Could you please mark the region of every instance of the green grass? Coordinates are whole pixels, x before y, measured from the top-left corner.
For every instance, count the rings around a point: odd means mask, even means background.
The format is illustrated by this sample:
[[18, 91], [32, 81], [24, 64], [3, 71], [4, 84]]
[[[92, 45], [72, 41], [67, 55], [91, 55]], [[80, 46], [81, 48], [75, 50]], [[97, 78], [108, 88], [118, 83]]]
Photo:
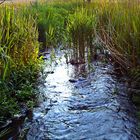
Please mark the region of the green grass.
[[[95, 32], [96, 28], [97, 20], [96, 16], [92, 10], [90, 9], [84, 8], [83, 6], [81, 7], [76, 9], [76, 11], [68, 16], [67, 28], [66, 29], [67, 33], [69, 38], [68, 37], [69, 45], [67, 46], [71, 46], [73, 48], [74, 52], [72, 53], [73, 59], [77, 60], [78, 61], [84, 61], [85, 59], [85, 49], [88, 48], [92, 48], [93, 46], [93, 42], [95, 38]], [[84, 60], [81, 60], [82, 59]]]
[[31, 107], [31, 103], [28, 102], [30, 101], [34, 102], [35, 100], [36, 93], [35, 84], [37, 76], [37, 74], [40, 68], [40, 62], [41, 62], [38, 58], [39, 45], [38, 40], [38, 33], [35, 19], [28, 13], [27, 8], [23, 6], [21, 7], [17, 7], [9, 6], [8, 5], [0, 8], [0, 122], [1, 122], [11, 117], [20, 112], [20, 105], [24, 103], [26, 107], [27, 106]]
[[109, 2], [105, 1], [101, 3], [96, 3], [96, 6], [98, 6], [98, 12], [99, 20], [98, 27], [99, 35], [100, 39], [104, 42], [105, 47], [111, 51], [112, 55], [118, 63], [120, 63], [123, 67], [128, 68], [139, 67], [140, 63], [139, 59], [140, 57], [140, 2], [139, 4], [137, 0], [132, 1], [134, 2], [126, 1], [122, 1], [124, 2], [119, 1], [113, 2]]
[[99, 0], [95, 1], [95, 0], [90, 3], [85, 3], [81, 0], [77, 1], [70, 0], [66, 1], [57, 1], [41, 3], [37, 3], [33, 5], [30, 9], [33, 14], [37, 19], [38, 27], [40, 34], [40, 41], [43, 42], [43, 46], [58, 46], [58, 44], [68, 44], [65, 46], [72, 46], [76, 49], [75, 53], [81, 54], [84, 49], [83, 45], [84, 46], [89, 46], [89, 48], [96, 48], [94, 40], [98, 38], [100, 44], [110, 51], [112, 56], [116, 62], [120, 64], [124, 68], [130, 69], [135, 68], [139, 68], [140, 62], [139, 57], [140, 59], [140, 4], [138, 0], [131, 2], [128, 0], [124, 0], [123, 2], [119, 0], [113, 1], [111, 2], [107, 0]]
[[111, 54], [111, 56], [114, 60], [116, 62], [125, 70], [125, 74], [129, 79], [130, 83], [129, 88], [131, 88], [134, 97], [136, 93], [140, 96], [140, 89], [139, 85], [140, 81], [140, 2], [137, 0], [130, 1], [128, 0], [121, 1], [117, 0], [116, 2], [109, 2], [105, 0], [104, 0], [100, 2], [95, 2], [90, 5], [91, 8], [92, 6], [96, 9], [99, 20], [98, 19], [97, 33], [99, 40], [105, 48], [109, 50]]
[[68, 2], [54, 2], [52, 3], [36, 3], [29, 7], [29, 10], [36, 19], [37, 24], [39, 33], [39, 41], [43, 43], [42, 46], [45, 47], [49, 47], [53, 46], [54, 47], [59, 45], [57, 44], [63, 44], [67, 42], [67, 37], [66, 28], [67, 18], [69, 14], [74, 12], [76, 8], [80, 6], [80, 4], [75, 2], [72, 3]]

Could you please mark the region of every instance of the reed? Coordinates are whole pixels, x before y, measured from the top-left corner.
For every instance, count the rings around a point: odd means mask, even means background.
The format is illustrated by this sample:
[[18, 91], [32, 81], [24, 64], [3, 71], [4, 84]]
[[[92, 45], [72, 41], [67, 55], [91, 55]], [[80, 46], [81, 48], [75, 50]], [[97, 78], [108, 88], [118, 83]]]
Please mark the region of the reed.
[[59, 45], [66, 44], [68, 41], [68, 35], [66, 29], [66, 25], [68, 20], [68, 16], [70, 13], [74, 13], [74, 12], [78, 6], [79, 8], [82, 4], [82, 3], [74, 1], [65, 1], [61, 0], [63, 1], [48, 1], [33, 3], [29, 8], [30, 13], [38, 20], [36, 20], [37, 24], [39, 33], [39, 40], [42, 44], [42, 46], [44, 49], [49, 47], [52, 46], [54, 47]]
[[1, 125], [1, 120], [5, 120], [6, 118], [11, 117], [15, 114], [19, 112], [20, 106], [19, 104], [22, 102], [28, 103], [29, 100], [33, 101], [35, 98], [35, 92], [36, 94], [34, 87], [35, 79], [39, 70], [40, 61], [38, 58], [39, 45], [38, 40], [38, 33], [36, 24], [35, 20], [28, 12], [26, 7], [24, 6], [20, 7], [16, 7], [11, 5], [6, 5], [0, 8], [0, 123]]
[[105, 1], [97, 2], [95, 4], [97, 8], [98, 6], [98, 15], [99, 19], [98, 26], [98, 33], [100, 40], [111, 53], [112, 57], [121, 65], [125, 68], [130, 68], [139, 67], [140, 63], [140, 59], [139, 61], [140, 55], [140, 5], [139, 1], [135, 0], [133, 2], [128, 0], [124, 1], [115, 1], [111, 2], [107, 1], [103, 0]]
[[113, 59], [118, 63], [125, 69], [135, 68], [139, 67], [140, 63], [139, 56], [140, 58], [140, 23], [139, 25], [140, 19], [140, 4], [139, 0], [134, 0], [133, 2], [129, 0], [119, 1], [121, 0], [115, 0], [111, 1], [107, 0], [95, 0], [88, 3], [81, 0], [76, 1], [74, 0], [70, 0], [66, 1], [62, 0], [61, 1], [55, 0], [57, 1], [52, 1], [41, 3], [36, 3], [29, 9], [33, 9], [31, 11], [37, 19], [38, 26], [39, 32], [39, 41], [43, 42], [43, 46], [58, 46], [58, 44], [66, 44], [66, 46], [73, 46], [75, 55], [83, 57], [84, 47], [90, 48], [94, 50], [97, 46], [93, 45], [95, 40], [99, 41], [98, 43], [105, 47], [110, 53]]
[[[14, 68], [18, 69], [23, 67], [37, 62], [39, 60], [37, 60], [39, 48], [38, 47], [38, 40], [37, 42], [38, 36], [35, 20], [29, 15], [28, 17], [23, 14], [17, 10], [13, 8], [10, 8], [6, 6], [4, 8], [0, 9], [0, 34], [1, 39], [0, 40], [1, 57], [0, 61], [1, 67], [1, 75], [3, 79], [3, 81], [6, 77], [6, 76], [10, 75], [10, 70], [12, 70]], [[23, 8], [22, 10], [27, 10]]]
[[85, 61], [85, 52], [86, 48], [93, 49], [93, 42], [95, 38], [96, 21], [97, 21], [96, 17], [93, 11], [91, 10], [89, 10], [83, 7], [79, 7], [81, 8], [77, 8], [75, 12], [69, 15], [68, 20], [67, 26], [67, 30], [69, 37], [69, 46], [72, 46], [73, 50], [73, 54], [71, 55], [75, 58], [71, 58], [73, 59], [78, 62], [75, 63], [80, 63], [81, 61]]

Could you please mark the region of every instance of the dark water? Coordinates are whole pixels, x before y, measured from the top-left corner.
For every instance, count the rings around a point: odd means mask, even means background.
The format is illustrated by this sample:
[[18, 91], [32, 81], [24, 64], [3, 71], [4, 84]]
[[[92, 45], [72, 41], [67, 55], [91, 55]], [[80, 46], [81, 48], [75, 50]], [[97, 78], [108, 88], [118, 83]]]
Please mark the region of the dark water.
[[70, 64], [66, 64], [65, 56], [61, 55], [61, 61], [56, 58], [56, 62], [52, 63], [52, 68], [47, 65], [44, 71], [48, 73], [45, 80], [45, 84], [40, 86], [40, 93], [44, 96], [44, 100], [39, 107], [34, 109], [33, 114], [33, 120], [29, 123], [30, 127], [26, 137], [27, 140], [138, 140], [139, 138], [136, 127], [137, 127], [137, 123], [134, 114], [134, 108], [127, 95], [126, 94], [126, 89], [125, 85], [118, 80], [114, 73], [113, 66], [110, 64], [106, 64], [98, 61], [90, 64], [90, 66], [85, 64], [81, 64], [74, 66]]

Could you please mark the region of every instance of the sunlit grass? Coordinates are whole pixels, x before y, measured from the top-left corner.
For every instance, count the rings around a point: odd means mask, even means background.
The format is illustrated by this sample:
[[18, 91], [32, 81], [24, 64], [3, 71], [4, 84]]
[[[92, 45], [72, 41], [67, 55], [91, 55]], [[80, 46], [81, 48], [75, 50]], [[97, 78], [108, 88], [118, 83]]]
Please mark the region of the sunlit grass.
[[124, 2], [118, 1], [114, 1], [116, 2], [104, 2], [100, 3], [98, 2], [94, 5], [98, 6], [99, 24], [98, 28], [99, 32], [99, 35], [105, 45], [112, 53], [112, 55], [119, 63], [124, 65], [124, 67], [136, 67], [140, 64], [139, 60], [140, 56], [140, 5], [137, 0], [132, 2], [128, 1], [122, 1]]
[[62, 0], [60, 1], [56, 0], [54, 1], [43, 1], [43, 4], [39, 3], [33, 4], [31, 8], [31, 13], [34, 13], [34, 16], [37, 17], [38, 27], [40, 34], [40, 41], [43, 42], [43, 46], [56, 46], [59, 44], [66, 44], [69, 42], [70, 44], [65, 46], [73, 46], [75, 50], [75, 54], [77, 53], [81, 54], [84, 50], [83, 48], [87, 46], [95, 50], [94, 40], [98, 39], [99, 41], [98, 43], [108, 49], [115, 61], [120, 64], [123, 68], [128, 69], [139, 67], [140, 63], [139, 56], [140, 58], [140, 23], [139, 25], [140, 19], [140, 4], [139, 0], [132, 1], [128, 0], [120, 1], [122, 0], [95, 0], [88, 3], [81, 0], [76, 1], [74, 0], [70, 0], [66, 1]]
[[3, 7], [5, 8], [0, 9], [0, 27], [1, 25], [0, 32], [0, 48], [1, 52], [0, 56], [1, 56], [0, 62], [1, 66], [1, 74], [3, 77], [3, 81], [6, 77], [6, 75], [10, 74], [10, 71], [13, 67], [18, 69], [20, 66], [20, 68], [25, 66], [29, 64], [35, 63], [39, 60], [37, 60], [38, 54], [39, 49], [38, 46], [39, 45], [37, 40], [38, 38], [38, 34], [35, 21], [32, 16], [28, 15], [24, 15], [24, 11], [27, 10], [23, 8], [21, 13], [19, 10], [13, 8], [9, 8], [8, 6]]
[[19, 102], [24, 102], [27, 106], [29, 100], [33, 102], [35, 98], [35, 94], [36, 92], [34, 88], [35, 86], [35, 81], [39, 68], [40, 61], [38, 58], [39, 45], [38, 40], [38, 33], [35, 19], [28, 12], [25, 6], [20, 6], [6, 5], [1, 7], [0, 8], [0, 121], [12, 116], [16, 113], [19, 113]]

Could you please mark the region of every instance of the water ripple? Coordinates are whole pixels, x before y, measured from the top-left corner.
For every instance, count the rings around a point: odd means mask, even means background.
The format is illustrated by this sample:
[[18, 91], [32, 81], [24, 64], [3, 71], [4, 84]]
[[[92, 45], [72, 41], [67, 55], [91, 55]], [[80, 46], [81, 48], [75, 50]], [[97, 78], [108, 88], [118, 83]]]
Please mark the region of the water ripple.
[[[61, 62], [54, 69], [54, 73], [50, 74], [46, 77], [46, 81], [44, 89], [40, 89], [47, 98], [38, 108], [34, 109], [34, 116], [29, 129], [27, 136], [27, 140], [138, 140], [139, 138], [138, 132], [136, 128], [137, 122], [133, 114], [134, 114], [133, 109], [134, 111], [133, 105], [129, 101], [124, 89], [126, 89], [121, 87], [125, 85], [119, 83], [115, 77], [113, 73], [113, 66], [109, 64], [103, 65], [99, 63], [98, 65], [92, 64], [94, 68], [94, 72], [89, 73], [86, 77], [79, 76], [79, 69], [77, 75], [75, 66], [67, 65], [64, 61], [64, 57]], [[75, 79], [75, 82], [70, 82], [70, 79]], [[49, 71], [46, 65], [45, 71]]]

